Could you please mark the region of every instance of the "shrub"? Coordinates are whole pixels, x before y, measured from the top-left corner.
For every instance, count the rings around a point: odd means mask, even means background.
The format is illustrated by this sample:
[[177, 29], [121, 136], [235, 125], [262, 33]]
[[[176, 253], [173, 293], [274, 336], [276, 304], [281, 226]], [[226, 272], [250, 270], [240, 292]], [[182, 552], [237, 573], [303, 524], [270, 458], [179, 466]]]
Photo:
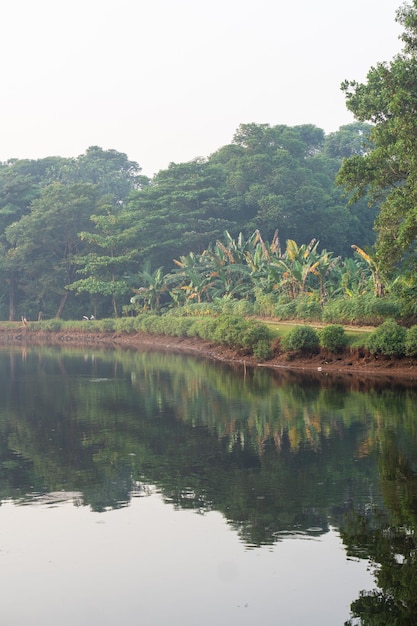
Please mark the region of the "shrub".
[[213, 341], [214, 334], [217, 326], [217, 319], [208, 317], [202, 319], [196, 320], [195, 324], [191, 327], [190, 331], [191, 333], [191, 329], [194, 329], [194, 334], [199, 337], [205, 340]]
[[332, 352], [337, 353], [342, 352], [346, 346], [348, 341], [343, 326], [335, 324], [324, 327], [319, 333], [320, 345], [324, 348]]
[[272, 350], [270, 341], [266, 339], [261, 339], [254, 345], [253, 350], [253, 354], [256, 359], [260, 361], [264, 361], [269, 360], [272, 356]]
[[62, 321], [55, 319], [51, 319], [42, 323], [42, 329], [49, 332], [53, 332], [61, 330], [62, 326]]
[[274, 316], [279, 320], [288, 320], [296, 318], [296, 300], [292, 300], [287, 302], [281, 302], [276, 305], [274, 311]]
[[252, 350], [255, 345], [260, 341], [265, 341], [269, 342], [271, 338], [271, 332], [265, 324], [253, 321], [254, 320], [244, 320], [245, 324], [244, 325], [243, 332], [241, 340], [242, 347]]
[[410, 327], [406, 333], [405, 346], [405, 355], [414, 357], [417, 356], [417, 325], [413, 325], [415, 326]]
[[322, 313], [322, 309], [320, 303], [312, 296], [299, 296], [295, 301], [296, 308], [295, 313], [297, 318], [299, 319], [311, 321], [317, 321], [321, 320]]
[[154, 314], [144, 314], [135, 319], [135, 326], [137, 330], [141, 330], [145, 332], [153, 333], [154, 320], [159, 317]]
[[380, 324], [389, 317], [393, 317], [398, 318], [400, 314], [400, 308], [397, 302], [388, 296], [380, 299], [372, 294], [364, 294], [364, 295], [349, 297], [340, 297], [329, 300], [324, 307], [322, 317], [323, 321], [331, 323], [344, 323], [368, 325], [373, 325]]
[[195, 323], [195, 319], [182, 317], [183, 318], [177, 318], [175, 327], [172, 333], [179, 337], [184, 337], [189, 336], [190, 330]]
[[234, 308], [234, 313], [238, 315], [245, 316], [250, 316], [254, 314], [254, 307], [253, 303], [247, 300], [244, 299], [236, 301]]
[[368, 338], [366, 346], [372, 354], [380, 353], [386, 356], [403, 356], [405, 353], [405, 343], [407, 331], [393, 320], [387, 320], [372, 332]]
[[106, 332], [114, 332], [114, 331], [116, 327], [115, 320], [111, 319], [102, 319], [98, 324], [101, 331]]
[[313, 352], [317, 351], [319, 344], [319, 337], [317, 331], [313, 328], [304, 324], [304, 326], [297, 326], [289, 332], [289, 333], [283, 340], [283, 346], [285, 350], [292, 351]]
[[253, 313], [260, 316], [267, 317], [275, 315], [275, 307], [277, 302], [277, 298], [275, 294], [269, 294], [262, 293], [259, 289], [255, 288], [255, 301], [253, 305]]
[[233, 315], [227, 314], [222, 314], [215, 318], [199, 319], [191, 328], [195, 334], [204, 339], [232, 347], [238, 349], [244, 349], [252, 353], [255, 346], [260, 340], [270, 340], [270, 332], [268, 328], [265, 324]]
[[126, 317], [124, 318], [118, 318], [115, 322], [115, 328], [118, 332], [123, 333], [129, 334], [135, 331], [135, 318]]

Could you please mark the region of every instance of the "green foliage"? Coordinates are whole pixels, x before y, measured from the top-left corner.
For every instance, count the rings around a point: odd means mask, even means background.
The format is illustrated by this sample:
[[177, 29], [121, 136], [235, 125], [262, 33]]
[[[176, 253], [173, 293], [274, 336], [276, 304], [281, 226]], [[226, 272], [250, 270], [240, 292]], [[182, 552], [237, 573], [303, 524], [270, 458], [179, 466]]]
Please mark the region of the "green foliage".
[[322, 308], [319, 302], [314, 297], [310, 295], [311, 296], [302, 296], [296, 299], [295, 315], [297, 319], [309, 321], [320, 321], [322, 316]]
[[273, 316], [280, 320], [290, 320], [296, 318], [297, 300], [295, 299], [290, 300], [286, 299], [282, 301], [275, 305]]
[[316, 330], [309, 326], [305, 325], [303, 326], [297, 326], [292, 329], [287, 336], [283, 338], [283, 346], [285, 350], [291, 351], [314, 352], [318, 350], [320, 342], [319, 340], [319, 336]]
[[120, 333], [129, 334], [135, 331], [136, 325], [135, 318], [129, 318], [123, 317], [125, 318], [119, 318], [114, 320], [115, 324], [115, 330]]
[[104, 332], [114, 332], [116, 329], [116, 325], [115, 320], [111, 319], [104, 319], [97, 322], [96, 323], [97, 326], [98, 324], [98, 328]]
[[[259, 322], [228, 314], [222, 314], [217, 317], [203, 317], [199, 318], [193, 317], [175, 316], [172, 313], [160, 316], [148, 314], [141, 315], [137, 318], [128, 318], [134, 322], [137, 329], [150, 333], [186, 337], [196, 336], [202, 339], [215, 342], [236, 349], [242, 350], [249, 354], [256, 352], [263, 361], [271, 355], [271, 333], [267, 326]], [[117, 320], [117, 328], [120, 329], [123, 320]]]
[[405, 354], [405, 344], [407, 332], [405, 328], [399, 325], [393, 320], [387, 320], [372, 332], [368, 338], [366, 345], [372, 354], [376, 354], [379, 353], [385, 356], [395, 356], [400, 357]]
[[376, 256], [384, 273], [393, 276], [401, 266], [401, 271], [412, 275], [416, 270], [415, 242], [417, 231], [416, 209], [417, 203], [417, 165], [415, 157], [417, 142], [417, 120], [415, 112], [415, 103], [417, 96], [417, 2], [407, 3], [397, 13], [397, 21], [405, 28], [402, 37], [404, 49], [389, 62], [378, 63], [368, 71], [366, 82], [346, 81], [341, 85], [346, 97], [347, 107], [359, 122], [371, 122], [373, 126], [370, 132], [367, 148], [362, 154], [352, 156], [345, 160], [338, 175], [338, 181], [357, 198], [370, 191], [373, 203], [383, 200], [376, 222], [377, 233]]
[[370, 293], [349, 297], [342, 296], [329, 300], [324, 307], [322, 315], [322, 320], [326, 322], [335, 323], [366, 325], [376, 325], [380, 324], [389, 317], [399, 317], [401, 313], [401, 306], [399, 302], [388, 296], [381, 298], [377, 297]]
[[254, 291], [255, 295], [254, 310], [254, 314], [265, 317], [271, 317], [276, 315], [277, 298], [276, 294], [268, 293], [263, 292], [259, 287], [255, 287]]
[[223, 314], [218, 317], [216, 327], [212, 339], [217, 342], [231, 347], [245, 349], [252, 352], [254, 347], [260, 340], [269, 340], [271, 336], [269, 330], [264, 324], [232, 315]]
[[145, 313], [147, 314], [142, 314], [135, 319], [135, 329], [140, 330], [146, 332], [152, 333], [155, 326], [155, 322], [159, 319], [159, 316], [153, 313]]
[[416, 357], [417, 355], [417, 325], [414, 325], [407, 330], [405, 342], [405, 353], [407, 356]]
[[217, 325], [217, 318], [205, 317], [207, 318], [202, 318], [197, 320], [195, 324], [192, 328], [194, 329], [197, 336], [205, 340], [213, 340], [214, 335], [216, 331]]
[[54, 319], [50, 319], [52, 320], [47, 320], [39, 323], [40, 329], [49, 332], [54, 332], [58, 331], [62, 329], [62, 323], [60, 320]]
[[272, 350], [270, 341], [266, 339], [260, 339], [253, 347], [253, 354], [256, 359], [261, 362], [269, 360], [272, 356]]
[[343, 326], [339, 325], [330, 325], [325, 327], [319, 331], [319, 335], [320, 345], [324, 348], [336, 353], [342, 352], [347, 345], [348, 339], [345, 333]]

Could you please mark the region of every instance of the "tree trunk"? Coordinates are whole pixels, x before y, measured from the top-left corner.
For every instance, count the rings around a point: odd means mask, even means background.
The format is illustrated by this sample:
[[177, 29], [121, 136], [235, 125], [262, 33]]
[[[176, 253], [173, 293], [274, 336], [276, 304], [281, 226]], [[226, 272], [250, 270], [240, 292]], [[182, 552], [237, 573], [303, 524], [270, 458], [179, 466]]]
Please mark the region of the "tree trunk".
[[15, 308], [15, 289], [14, 278], [13, 274], [11, 274], [9, 282], [9, 321], [15, 321], [15, 317], [16, 313]]
[[62, 297], [58, 308], [56, 313], [55, 316], [56, 319], [60, 319], [65, 305], [68, 297], [68, 292], [66, 292]]

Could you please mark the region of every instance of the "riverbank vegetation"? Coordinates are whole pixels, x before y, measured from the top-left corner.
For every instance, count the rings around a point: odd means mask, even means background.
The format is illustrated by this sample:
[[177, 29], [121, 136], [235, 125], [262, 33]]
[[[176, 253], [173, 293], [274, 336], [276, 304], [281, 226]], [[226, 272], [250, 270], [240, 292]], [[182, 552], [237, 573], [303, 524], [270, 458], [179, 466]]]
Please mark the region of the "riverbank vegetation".
[[379, 369], [396, 367], [406, 369], [411, 376], [417, 363], [417, 324], [407, 329], [391, 319], [374, 328], [361, 329], [345, 328], [340, 324], [321, 325], [281, 322], [265, 322], [228, 313], [209, 312], [190, 315], [189, 309], [175, 309], [163, 315], [143, 313], [134, 317], [111, 318], [102, 320], [66, 321], [56, 319], [32, 322], [21, 325], [6, 321], [0, 325], [0, 343], [21, 343], [97, 344], [125, 345], [134, 347], [144, 344], [157, 345], [163, 348], [192, 350], [214, 357], [248, 364], [267, 363], [272, 366], [288, 366], [296, 360], [304, 366], [322, 369], [322, 365], [331, 367], [333, 363], [340, 370], [343, 366], [366, 365], [369, 370], [377, 364]]

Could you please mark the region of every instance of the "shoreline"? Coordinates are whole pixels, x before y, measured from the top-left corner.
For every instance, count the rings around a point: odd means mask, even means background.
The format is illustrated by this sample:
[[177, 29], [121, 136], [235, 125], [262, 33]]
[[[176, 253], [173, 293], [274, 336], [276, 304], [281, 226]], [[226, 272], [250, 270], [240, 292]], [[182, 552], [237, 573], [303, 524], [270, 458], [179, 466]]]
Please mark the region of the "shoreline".
[[404, 380], [410, 385], [414, 381], [417, 388], [417, 359], [403, 358], [391, 358], [361, 353], [357, 350], [347, 351], [340, 355], [321, 350], [318, 354], [308, 355], [283, 353], [274, 355], [270, 360], [260, 362], [251, 355], [246, 355], [227, 347], [197, 338], [179, 337], [163, 335], [154, 335], [141, 332], [126, 334], [110, 332], [56, 331], [40, 332], [21, 327], [14, 329], [0, 327], [0, 346], [22, 345], [33, 346], [39, 345], [76, 346], [140, 349], [142, 345], [158, 350], [167, 350], [191, 354], [244, 367], [261, 367], [277, 371], [288, 370], [326, 375], [333, 374], [338, 376], [376, 378], [386, 377], [387, 382]]

